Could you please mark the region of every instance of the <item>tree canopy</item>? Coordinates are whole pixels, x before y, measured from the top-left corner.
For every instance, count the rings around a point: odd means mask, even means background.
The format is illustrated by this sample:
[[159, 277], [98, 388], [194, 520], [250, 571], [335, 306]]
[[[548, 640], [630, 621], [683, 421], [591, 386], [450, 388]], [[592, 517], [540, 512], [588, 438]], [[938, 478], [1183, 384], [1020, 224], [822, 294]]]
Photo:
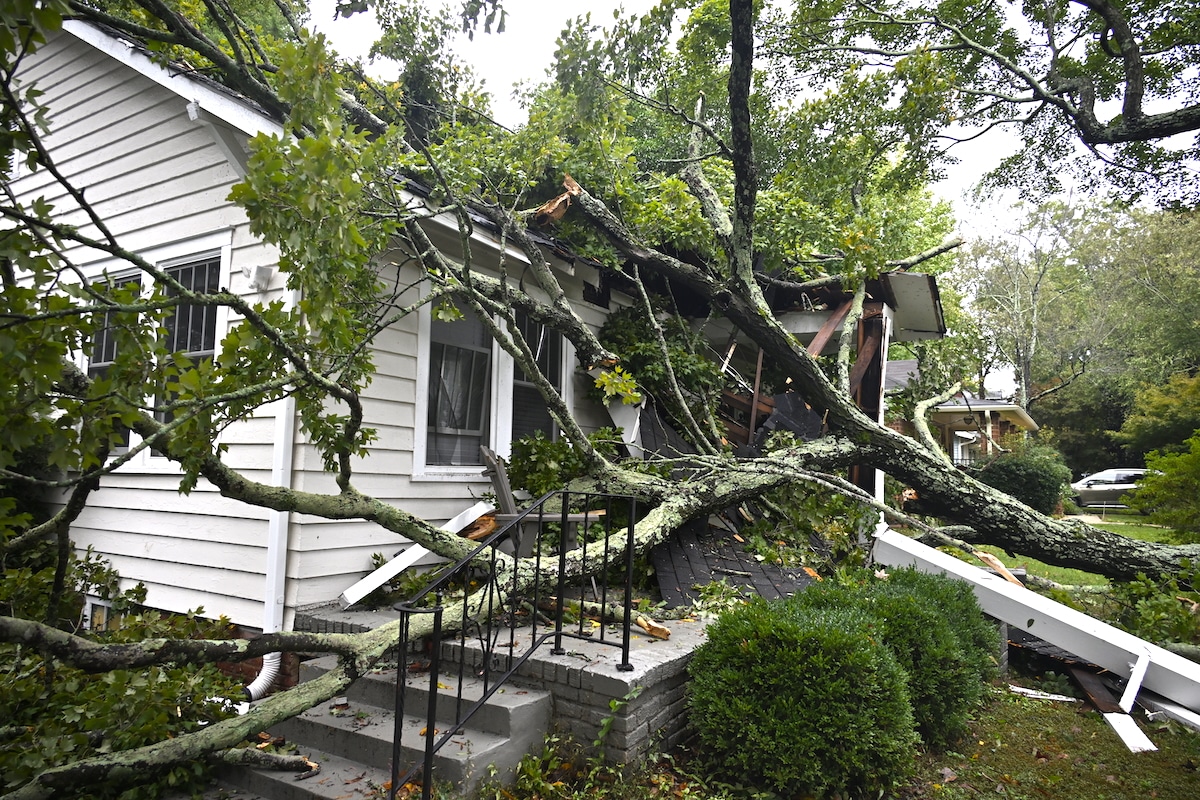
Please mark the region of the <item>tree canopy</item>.
[[[512, 133], [495, 127], [468, 76], [435, 70], [455, 15], [425, 15], [420, 3], [382, 2], [388, 35], [378, 52], [406, 59], [405, 80], [384, 86], [330, 57], [322, 37], [305, 31], [292, 5], [60, 0], [17, 0], [0, 13], [4, 185], [23, 169], [49, 187], [26, 197], [7, 192], [0, 205], [4, 222], [0, 380], [16, 388], [0, 405], [0, 469], [6, 482], [57, 501], [44, 520], [3, 498], [3, 552], [14, 555], [45, 541], [68, 553], [71, 523], [137, 448], [154, 448], [183, 467], [182, 492], [206, 480], [225, 497], [265, 509], [371, 522], [449, 558], [464, 555], [469, 543], [359, 488], [355, 474], [379, 433], [365, 424], [364, 397], [373, 375], [373, 343], [388, 327], [429, 303], [440, 319], [472, 315], [529, 379], [596, 484], [644, 499], [653, 510], [636, 525], [636, 546], [656, 544], [682, 522], [786, 485], [843, 494], [871, 508], [876, 501], [840, 476], [852, 464], [876, 466], [947, 509], [962, 537], [1119, 577], [1172, 572], [1200, 549], [1143, 543], [1044, 516], [950, 467], [940, 455], [877, 422], [850, 398], [852, 345], [869, 281], [885, 269], [916, 270], [949, 250], [947, 213], [922, 188], [943, 157], [934, 142], [964, 106], [986, 119], [998, 97], [947, 84], [947, 65], [987, 79], [997, 65], [969, 46], [922, 46], [897, 12], [893, 34], [838, 7], [782, 10], [748, 2], [671, 2], [599, 39], [585, 23], [562, 34], [557, 82], [535, 93], [528, 123]], [[252, 139], [246, 177], [232, 192], [256, 235], [275, 246], [294, 304], [260, 302], [220, 287], [187, 285], [121, 240], [48, 148], [54, 125], [37, 87], [21, 83], [21, 70], [66, 16], [102, 24], [166, 59], [187, 62], [254, 103], [280, 128]], [[825, 422], [828, 436], [742, 457], [732, 453], [704, 406], [691, 403], [686, 378], [664, 367], [661, 392], [676, 396], [677, 423], [696, 451], [673, 477], [613, 460], [594, 448], [516, 322], [519, 311], [571, 341], [581, 366], [609, 369], [610, 383], [627, 356], [580, 319], [547, 261], [544, 219], [573, 252], [610, 269], [653, 323], [647, 333], [669, 354], [668, 329], [688, 293], [692, 321], [719, 317], [755, 346]], [[343, 662], [326, 678], [269, 699], [249, 718], [227, 719], [150, 746], [65, 760], [12, 790], [10, 797], [46, 797], [86, 781], [130, 779], [139, 770], [224, 752], [252, 732], [336, 694], [394, 644], [395, 627], [351, 637], [279, 632], [248, 642], [152, 640], [102, 645], [41, 620], [0, 616], [0, 638], [85, 670], [245, 658], [280, 650], [337, 652]], [[295, 402], [302, 427], [333, 479], [328, 494], [269, 485], [228, 463], [218, 434], [285, 396]], [[773, 287], [804, 291], [830, 285], [853, 297], [837, 358], [817, 359], [780, 324], [768, 297]], [[1134, 157], [1182, 124], [1132, 118], [1096, 132], [1088, 119], [1090, 90], [1078, 69], [1032, 98], [1071, 122], [1081, 137], [1115, 142], [1111, 159], [1144, 168]], [[172, 309], [184, 304], [225, 309], [234, 321], [211, 360], [191, 360], [164, 335]], [[529, 263], [522, 278], [472, 255], [471, 230], [483, 218]], [[847, 55], [834, 37], [882, 36], [896, 68], [884, 72]], [[1113, 26], [1135, 112], [1145, 92], [1130, 34]], [[426, 224], [433, 213], [452, 219], [462, 250], [454, 259], [433, 244]], [[425, 292], [416, 303], [384, 281], [401, 262], [418, 270]], [[110, 337], [119, 344], [105, 371], [87, 375], [74, 360]], [[1002, 56], [1027, 52], [1002, 26], [997, 4], [982, 13]], [[502, 570], [526, 587], [549, 577], [527, 560], [502, 556]], [[1107, 60], [1095, 65], [1099, 97], [1111, 95], [1119, 78]], [[81, 257], [102, 253], [115, 265], [97, 278], [78, 269]], [[824, 95], [794, 99], [802, 79], [833, 77]], [[464, 3], [465, 18], [499, 22], [495, 3]], [[34, 449], [46, 454], [47, 473], [19, 467]], [[1174, 63], [1156, 87], [1188, 76], [1187, 59]], [[1181, 25], [1161, 49], [1169, 56], [1195, 26]], [[1067, 61], [1050, 59], [1051, 78], [1063, 74]], [[141, 443], [117, 454], [130, 429]], [[424, 202], [410, 203], [409, 186], [421, 186]], [[581, 573], [586, 560], [571, 556], [567, 569]]]

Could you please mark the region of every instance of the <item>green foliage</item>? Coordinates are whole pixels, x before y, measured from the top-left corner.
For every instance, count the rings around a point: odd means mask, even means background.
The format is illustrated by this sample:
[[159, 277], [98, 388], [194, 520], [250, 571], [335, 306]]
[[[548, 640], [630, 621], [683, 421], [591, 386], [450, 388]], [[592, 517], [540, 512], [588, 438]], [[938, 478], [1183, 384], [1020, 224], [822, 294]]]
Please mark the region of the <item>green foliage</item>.
[[698, 597], [692, 601], [689, 613], [705, 619], [709, 619], [717, 617], [724, 613], [747, 604], [748, 599], [742, 588], [731, 584], [724, 577], [702, 585], [696, 585], [691, 587], [698, 592]]
[[618, 714], [626, 706], [639, 697], [646, 687], [642, 686], [635, 686], [620, 698], [613, 698], [609, 700], [609, 706], [610, 714], [603, 718], [592, 745], [598, 750], [600, 758], [603, 759], [605, 743], [612, 730]]
[[1147, 386], [1137, 393], [1132, 411], [1122, 426], [1117, 437], [1136, 458], [1154, 450], [1165, 454], [1185, 452], [1189, 446], [1189, 440], [1200, 427], [1200, 375], [1177, 374], [1171, 377], [1164, 386]]
[[1063, 497], [1064, 490], [1071, 477], [1070, 471], [1063, 462], [1061, 455], [1053, 448], [1037, 444], [1021, 443], [1010, 452], [1000, 454], [976, 469], [973, 475], [984, 483], [1010, 495], [1043, 514], [1052, 514]]
[[[599, 334], [601, 343], [620, 357], [622, 367], [632, 375], [643, 390], [661, 404], [673, 419], [682, 419], [682, 411], [675, 402], [658, 337], [649, 322], [642, 306], [630, 306], [609, 314]], [[725, 381], [718, 365], [708, 357], [707, 345], [700, 334], [691, 330], [681, 316], [671, 312], [665, 299], [652, 295], [652, 303], [656, 309], [666, 342], [671, 368], [687, 403], [695, 416], [702, 419], [704, 408], [714, 409]]]
[[1060, 452], [1073, 475], [1081, 476], [1126, 463], [1127, 458], [1114, 433], [1120, 428], [1132, 405], [1132, 393], [1106, 375], [1103, 379], [1085, 377], [1064, 389], [1038, 401], [1034, 414], [1040, 428], [1037, 434], [1038, 441], [1050, 444]]
[[[4, 790], [14, 790], [43, 770], [93, 756], [135, 748], [185, 733], [234, 713], [222, 698], [241, 697], [240, 684], [223, 675], [216, 667], [167, 664], [136, 670], [116, 670], [93, 675], [66, 666], [25, 645], [0, 644], [0, 716], [6, 727], [0, 762]], [[150, 638], [227, 638], [230, 634], [227, 620], [207, 621], [195, 615], [173, 616], [138, 609], [146, 591], [140, 586], [121, 592], [115, 571], [89, 551], [83, 557], [72, 556], [66, 573], [68, 590], [57, 608], [47, 612], [55, 579], [54, 548], [44, 545], [3, 557], [4, 579], [0, 583], [0, 613], [36, 621], [49, 618], [54, 625], [101, 642], [133, 643]], [[117, 798], [128, 800], [157, 797], [168, 787], [184, 790], [204, 786], [210, 775], [202, 761], [146, 774], [134, 790], [95, 786], [75, 796], [83, 800]], [[86, 632], [85, 594], [108, 601], [109, 622], [119, 622], [119, 627], [93, 633]]]
[[1150, 471], [1139, 482], [1139, 490], [1130, 500], [1131, 507], [1149, 514], [1152, 522], [1170, 527], [1187, 542], [1200, 542], [1200, 432], [1186, 440], [1187, 451], [1166, 453], [1150, 452], [1146, 462]]
[[[867, 556], [863, 544], [877, 520], [877, 513], [868, 506], [821, 488], [796, 482], [770, 490], [762, 499], [766, 502], [753, 506], [759, 516], [742, 530], [743, 538], [747, 539], [747, 550], [755, 553], [768, 563], [781, 563], [787, 566], [804, 565], [829, 575], [837, 570], [862, 566]], [[765, 445], [768, 451], [794, 446], [797, 441], [792, 433], [780, 431], [773, 434]]]
[[1135, 581], [1113, 584], [1110, 600], [1115, 609], [1107, 614], [1114, 624], [1143, 639], [1160, 643], [1179, 642], [1195, 644], [1200, 640], [1200, 620], [1191, 605], [1200, 601], [1200, 595], [1196, 591], [1198, 575], [1196, 567], [1189, 563], [1178, 574], [1152, 579], [1140, 573]]
[[977, 673], [989, 678], [995, 673], [996, 663], [995, 655], [999, 646], [999, 639], [996, 627], [981, 612], [971, 587], [964, 582], [928, 574], [912, 569], [899, 569], [888, 573], [889, 590], [902, 589], [918, 597], [923, 605], [936, 609], [943, 618], [950, 622], [964, 653], [972, 662]]
[[[120, 670], [93, 675], [51, 664], [32, 648], [8, 645], [0, 647], [0, 714], [18, 735], [7, 740], [0, 754], [0, 771], [5, 777], [5, 789], [12, 790], [47, 768], [93, 756], [135, 748], [185, 733], [231, 715], [234, 711], [218, 698], [239, 696], [241, 688], [211, 665], [202, 667], [166, 665], [136, 671]], [[221, 637], [227, 635], [223, 622], [204, 622], [195, 617], [171, 618], [150, 612], [125, 616], [121, 631], [96, 637], [101, 640], [132, 642], [158, 636], [186, 637], [190, 636]], [[124, 790], [97, 785], [75, 796], [83, 800], [114, 798], [129, 800], [158, 797], [167, 787], [185, 790], [203, 787], [210, 777], [203, 761], [146, 774], [135, 788]]]
[[[436, 569], [420, 571], [409, 569], [401, 573], [379, 587], [371, 591], [361, 602], [362, 606], [369, 609], [390, 608], [396, 603], [414, 596], [439, 577], [444, 570]], [[371, 558], [371, 567], [373, 571], [387, 564], [390, 559], [381, 553], [372, 553]]]
[[770, 603], [759, 599], [725, 615], [708, 628], [708, 640], [697, 649], [689, 665], [691, 722], [712, 762], [728, 779], [785, 795], [840, 796], [886, 792], [913, 772], [916, 740], [905, 675], [891, 651], [870, 634], [871, 620], [857, 609], [806, 609], [790, 603]]
[[[566, 438], [550, 439], [540, 430], [531, 435], [520, 438], [512, 443], [512, 457], [506, 469], [513, 489], [524, 489], [536, 498], [547, 492], [563, 488], [572, 480], [586, 474], [587, 465], [581, 453]], [[602, 428], [587, 436], [593, 448], [610, 459], [616, 457], [616, 443], [620, 441], [619, 432], [612, 428]]]
[[979, 634], [991, 633], [989, 642], [975, 631], [948, 618], [935, 597], [948, 591], [971, 619], [984, 619], [972, 597], [959, 599], [953, 588], [948, 590], [939, 585], [950, 581], [939, 576], [930, 581], [912, 581], [911, 570], [899, 570], [895, 579], [839, 583], [826, 581], [810, 586], [790, 601], [804, 608], [857, 608], [873, 619], [873, 629], [891, 650], [907, 675], [916, 729], [927, 746], [942, 750], [964, 734], [971, 713], [982, 701], [986, 680], [994, 673], [992, 656], [998, 645], [994, 628], [979, 629]]

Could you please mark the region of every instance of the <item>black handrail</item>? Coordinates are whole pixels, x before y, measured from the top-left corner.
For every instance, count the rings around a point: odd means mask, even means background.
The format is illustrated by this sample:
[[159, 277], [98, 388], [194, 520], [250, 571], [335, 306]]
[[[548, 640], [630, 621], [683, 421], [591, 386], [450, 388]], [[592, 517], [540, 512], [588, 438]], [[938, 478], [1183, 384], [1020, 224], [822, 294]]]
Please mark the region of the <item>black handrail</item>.
[[[630, 660], [634, 550], [634, 525], [638, 516], [637, 500], [633, 497], [551, 491], [482, 541], [478, 546], [419, 593], [394, 607], [401, 612], [400, 641], [389, 799], [394, 800], [399, 788], [421, 774], [423, 800], [431, 798], [434, 755], [545, 642], [553, 638], [553, 654], [564, 654], [563, 637], [581, 638], [622, 648], [618, 670], [633, 670]], [[425, 749], [423, 760], [399, 775], [409, 659], [415, 655], [409, 643], [412, 619], [417, 614], [433, 614], [432, 632], [429, 636], [429, 698], [424, 729]], [[517, 530], [528, 536], [535, 525], [538, 538], [533, 555], [535, 572], [541, 573], [545, 546], [557, 547], [557, 574], [552, 607], [553, 631], [539, 631], [539, 616], [546, 605], [541, 581], [534, 582], [531, 597], [517, 596], [515, 569], [509, 586], [497, 584], [497, 551]], [[620, 572], [623, 613], [619, 641], [608, 636], [602, 620], [597, 636], [585, 629], [582, 608], [589, 587], [602, 612], [609, 607], [612, 542], [612, 534], [624, 527], [626, 538]], [[460, 652], [453, 721], [445, 732], [436, 729], [445, 612], [457, 602], [463, 605], [456, 640]], [[577, 547], [571, 533], [577, 530], [582, 553], [581, 574], [591, 575], [588, 585], [579, 586], [580, 612], [577, 631], [566, 625], [566, 564], [568, 551]], [[469, 705], [462, 695], [467, 666], [467, 643], [469, 630], [479, 639], [481, 664], [476, 674], [483, 681], [482, 697]], [[598, 563], [588, 564], [588, 528], [602, 524], [604, 536]], [[474, 585], [492, 585], [484, 600], [486, 606], [468, 614], [467, 604]], [[529, 648], [514, 656], [523, 614], [529, 617]], [[555, 497], [561, 498], [561, 510], [548, 512], [545, 505]], [[559, 525], [556, 541], [546, 535], [546, 524]], [[421, 606], [432, 594], [434, 606]], [[572, 505], [585, 510], [571, 514]]]

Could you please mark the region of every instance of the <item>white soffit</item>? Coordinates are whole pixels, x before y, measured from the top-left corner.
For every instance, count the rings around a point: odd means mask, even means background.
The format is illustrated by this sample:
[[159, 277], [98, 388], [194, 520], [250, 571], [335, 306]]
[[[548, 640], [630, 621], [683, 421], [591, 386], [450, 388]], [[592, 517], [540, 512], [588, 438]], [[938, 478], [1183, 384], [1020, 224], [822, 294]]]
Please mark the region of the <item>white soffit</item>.
[[935, 277], [922, 273], [893, 272], [881, 274], [880, 278], [891, 295], [890, 299], [895, 309], [894, 341], [908, 341], [941, 337], [945, 332], [945, 324]]

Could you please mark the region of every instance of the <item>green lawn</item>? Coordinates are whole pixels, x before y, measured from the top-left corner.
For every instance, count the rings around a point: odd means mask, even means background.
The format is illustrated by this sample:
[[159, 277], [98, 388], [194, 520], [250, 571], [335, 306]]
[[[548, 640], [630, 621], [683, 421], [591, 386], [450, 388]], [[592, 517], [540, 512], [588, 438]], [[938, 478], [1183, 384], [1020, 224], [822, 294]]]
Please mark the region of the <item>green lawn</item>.
[[920, 777], [898, 796], [906, 798], [942, 798], [952, 800], [998, 796], [1010, 800], [1123, 800], [1127, 798], [1152, 798], [1186, 800], [1200, 796], [1200, 734], [1177, 726], [1154, 725], [1140, 718], [1141, 726], [1159, 749], [1155, 752], [1132, 754], [1097, 712], [1076, 704], [1019, 698], [998, 687], [993, 697], [974, 721], [972, 735], [949, 752], [920, 758]]
[[[981, 546], [980, 549], [997, 556], [1009, 568], [1025, 568], [1028, 574], [1035, 575], [1067, 586], [1086, 585], [1107, 585], [1107, 579], [1099, 575], [1078, 570], [1053, 566], [1025, 556], [1010, 557], [1000, 549], [992, 546]], [[1122, 509], [1118, 510], [1109, 509], [1104, 511], [1100, 522], [1092, 524], [1096, 527], [1143, 541], [1166, 543], [1173, 543], [1171, 530], [1146, 524], [1144, 517], [1137, 513]]]

